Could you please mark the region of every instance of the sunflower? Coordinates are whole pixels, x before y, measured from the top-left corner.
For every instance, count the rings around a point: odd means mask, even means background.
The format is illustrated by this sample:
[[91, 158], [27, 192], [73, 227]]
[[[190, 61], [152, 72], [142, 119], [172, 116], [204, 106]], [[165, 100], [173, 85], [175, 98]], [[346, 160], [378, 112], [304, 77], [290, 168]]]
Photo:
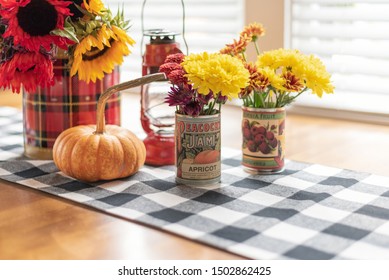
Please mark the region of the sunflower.
[[53, 84], [53, 64], [49, 56], [43, 54], [38, 52], [19, 52], [14, 54], [12, 58], [3, 63], [0, 68], [0, 87], [9, 88], [14, 92], [20, 93], [20, 91], [22, 84], [27, 92], [31, 92], [35, 91], [37, 86], [47, 87]]
[[123, 57], [130, 54], [130, 50], [128, 45], [134, 45], [135, 41], [129, 36], [126, 33], [123, 29], [115, 26], [108, 28], [106, 24], [103, 24], [101, 28], [96, 31], [96, 36], [90, 34], [80, 41], [80, 43], [75, 46], [74, 54], [74, 58], [71, 69], [71, 76], [78, 74], [80, 80], [96, 82], [96, 79], [102, 79], [105, 73], [111, 73], [115, 66], [116, 65], [121, 65], [123, 61]]
[[30, 51], [39, 51], [41, 46], [48, 51], [51, 49], [53, 43], [61, 48], [66, 49], [69, 42], [68, 40], [55, 35], [49, 34], [56, 29], [63, 29], [64, 25], [64, 18], [71, 14], [67, 6], [73, 2], [68, 1], [54, 0], [22, 0], [16, 1], [0, 0], [0, 7], [1, 5], [0, 16], [7, 22], [8, 27], [3, 36], [5, 38], [13, 36], [14, 40], [14, 45], [20, 45]]
[[84, 6], [88, 12], [89, 12], [96, 15], [100, 15], [105, 8], [104, 5], [101, 0], [92, 0], [86, 1], [88, 0], [83, 0]]

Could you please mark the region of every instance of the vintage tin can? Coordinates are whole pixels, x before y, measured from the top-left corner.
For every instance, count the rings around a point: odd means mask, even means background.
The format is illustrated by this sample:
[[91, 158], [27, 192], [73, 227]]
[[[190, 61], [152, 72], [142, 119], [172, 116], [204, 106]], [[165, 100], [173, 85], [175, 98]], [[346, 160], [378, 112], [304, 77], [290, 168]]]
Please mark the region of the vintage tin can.
[[242, 107], [243, 114], [242, 123], [242, 137], [243, 135], [242, 152], [243, 156], [242, 160], [242, 164], [248, 172], [257, 174], [266, 173], [277, 173], [283, 171], [284, 167], [285, 145], [285, 108], [277, 108], [267, 109]]
[[220, 114], [199, 116], [195, 117], [180, 114], [176, 114], [175, 130], [176, 152], [176, 164], [177, 170], [175, 182], [191, 186], [200, 186], [212, 184], [219, 182], [221, 177], [221, 161], [220, 157], [221, 145], [220, 122]]

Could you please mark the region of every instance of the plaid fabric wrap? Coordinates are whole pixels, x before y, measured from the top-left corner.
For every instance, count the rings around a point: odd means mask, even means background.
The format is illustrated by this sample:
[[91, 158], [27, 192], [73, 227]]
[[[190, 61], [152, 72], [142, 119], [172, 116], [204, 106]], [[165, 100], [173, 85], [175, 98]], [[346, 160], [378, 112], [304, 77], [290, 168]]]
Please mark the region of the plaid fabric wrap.
[[[54, 64], [54, 77], [55, 81], [54, 85], [49, 88], [38, 88], [36, 92], [23, 93], [24, 134], [24, 140], [26, 145], [42, 148], [52, 148], [56, 138], [60, 133], [68, 128], [79, 125], [94, 124], [96, 121], [96, 106], [100, 95], [108, 88], [119, 83], [120, 75], [119, 68], [116, 68], [111, 74], [107, 74], [101, 81], [87, 83], [79, 80], [77, 76], [70, 77], [70, 69], [66, 66], [67, 60], [63, 59], [58, 59]], [[120, 93], [117, 93], [108, 100], [105, 113], [106, 123], [120, 125]]]

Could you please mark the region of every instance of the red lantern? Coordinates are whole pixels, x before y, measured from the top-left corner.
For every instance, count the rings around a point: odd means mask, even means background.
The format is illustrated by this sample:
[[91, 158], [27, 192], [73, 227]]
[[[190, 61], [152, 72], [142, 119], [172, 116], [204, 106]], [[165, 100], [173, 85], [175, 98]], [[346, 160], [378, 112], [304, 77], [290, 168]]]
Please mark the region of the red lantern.
[[[150, 83], [141, 87], [141, 125], [148, 136], [143, 140], [146, 147], [146, 164], [158, 166], [165, 165], [173, 165], [175, 162], [175, 142], [174, 133], [175, 115], [174, 108], [168, 106], [165, 100], [170, 89], [171, 85], [167, 80]], [[143, 35], [141, 44], [144, 51], [142, 65], [142, 76], [159, 72], [159, 68], [164, 62], [168, 55], [180, 52], [179, 43], [175, 41], [175, 36], [180, 34], [163, 29], [144, 29], [144, 9], [147, 1], [144, 0], [142, 5], [141, 18]], [[182, 37], [188, 52], [188, 47], [185, 38], [185, 10], [184, 1], [181, 0], [182, 16]], [[148, 39], [144, 47], [143, 45], [144, 39]]]
[[[141, 120], [142, 126], [147, 135], [144, 141], [147, 150], [146, 159], [146, 164], [159, 166], [164, 165], [171, 165], [175, 163], [174, 128], [174, 108], [170, 107], [164, 102], [171, 85], [166, 80], [151, 83], [141, 87]], [[144, 31], [143, 37], [149, 37], [149, 41], [145, 47], [145, 52], [143, 56], [142, 75], [146, 75], [159, 72], [160, 65], [163, 64], [167, 55], [180, 52], [179, 45], [175, 40], [176, 33], [171, 32], [161, 29], [153, 29]]]

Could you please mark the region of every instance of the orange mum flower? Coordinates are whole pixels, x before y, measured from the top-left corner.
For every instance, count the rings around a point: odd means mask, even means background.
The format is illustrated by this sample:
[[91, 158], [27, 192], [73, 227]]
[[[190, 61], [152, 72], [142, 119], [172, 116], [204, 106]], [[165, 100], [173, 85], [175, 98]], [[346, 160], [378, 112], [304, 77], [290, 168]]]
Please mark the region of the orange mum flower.
[[288, 91], [297, 92], [301, 91], [304, 87], [304, 85], [299, 78], [295, 76], [292, 72], [288, 71], [281, 76], [285, 79], [285, 84], [283, 85], [286, 89]]
[[250, 24], [249, 25], [244, 27], [243, 31], [240, 33], [240, 37], [246, 37], [251, 39], [249, 40], [255, 41], [259, 38], [257, 37], [264, 36], [265, 34], [265, 30], [262, 24], [260, 24], [255, 22]]
[[226, 44], [226, 48], [222, 49], [221, 53], [233, 55], [234, 56], [239, 54], [245, 52], [246, 49], [251, 40], [252, 39], [246, 36], [242, 36], [244, 37], [240, 37], [238, 41], [234, 39], [234, 42], [231, 44]]
[[222, 50], [221, 48], [220, 53], [223, 54], [233, 55], [233, 47], [232, 49], [231, 45], [226, 45]]
[[266, 76], [259, 72], [257, 67], [254, 63], [250, 62], [246, 63], [245, 62], [245, 67], [249, 72], [250, 73], [249, 84], [246, 88], [242, 89], [239, 98], [244, 98], [248, 95], [254, 90], [259, 91], [263, 91], [270, 85], [270, 81]]

